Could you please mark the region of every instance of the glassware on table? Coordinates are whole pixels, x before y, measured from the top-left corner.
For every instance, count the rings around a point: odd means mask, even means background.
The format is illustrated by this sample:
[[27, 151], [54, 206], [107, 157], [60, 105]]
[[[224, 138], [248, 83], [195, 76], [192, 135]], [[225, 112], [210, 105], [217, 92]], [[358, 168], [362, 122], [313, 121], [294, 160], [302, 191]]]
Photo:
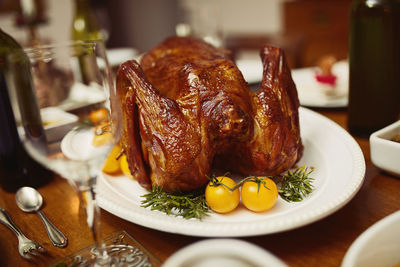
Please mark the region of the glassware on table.
[[[119, 122], [119, 106], [112, 104], [116, 97], [116, 90], [113, 77], [107, 61], [104, 46], [100, 43], [84, 41], [65, 44], [44, 46], [25, 49], [25, 53], [30, 60], [32, 77], [36, 95], [36, 99], [29, 99], [40, 110], [41, 120], [44, 130], [45, 136], [32, 134], [32, 125], [27, 124], [22, 116], [24, 108], [25, 95], [18, 94], [18, 88], [9, 87], [9, 93], [20, 137], [25, 148], [31, 156], [43, 165], [71, 181], [77, 188], [83, 205], [86, 209], [87, 221], [93, 235], [95, 252], [91, 253], [92, 258], [96, 258], [96, 265], [103, 266], [111, 263], [120, 262], [101, 241], [100, 222], [99, 218], [100, 209], [96, 203], [96, 179], [106, 158], [114, 146], [119, 142], [121, 131]], [[8, 58], [10, 68], [6, 76], [11, 81], [16, 78], [15, 74], [21, 63], [22, 52], [11, 54]]]
[[[107, 237], [102, 240], [107, 249], [109, 255], [118, 261], [114, 261], [112, 266], [116, 266], [120, 267], [127, 266], [131, 267], [136, 266], [145, 267], [156, 266], [160, 266], [161, 264], [159, 260], [149, 252], [138, 242], [127, 233], [124, 231], [120, 231]], [[53, 266], [57, 267], [66, 266], [93, 266], [93, 259], [92, 255], [96, 255], [99, 253], [94, 246], [89, 246], [65, 258], [58, 260]]]
[[180, 14], [178, 14], [178, 20], [180, 20], [175, 29], [177, 36], [185, 36], [192, 35], [198, 38], [200, 38], [216, 47], [223, 47], [224, 43], [222, 31], [221, 26], [221, 7], [219, 1], [208, 1], [188, 2], [182, 2], [181, 7]]

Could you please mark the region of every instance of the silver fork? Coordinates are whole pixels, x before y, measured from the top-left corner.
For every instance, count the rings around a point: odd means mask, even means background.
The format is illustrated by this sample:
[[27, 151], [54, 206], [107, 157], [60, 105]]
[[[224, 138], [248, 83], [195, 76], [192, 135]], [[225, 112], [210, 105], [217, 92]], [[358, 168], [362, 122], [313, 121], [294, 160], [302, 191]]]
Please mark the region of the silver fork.
[[35, 251], [43, 252], [47, 251], [39, 244], [27, 238], [21, 231], [14, 223], [11, 219], [8, 213], [4, 209], [0, 208], [0, 222], [6, 226], [15, 233], [18, 239], [19, 244], [18, 245], [19, 254], [23, 257], [27, 259], [31, 259], [30, 255], [29, 254], [37, 256], [39, 254]]

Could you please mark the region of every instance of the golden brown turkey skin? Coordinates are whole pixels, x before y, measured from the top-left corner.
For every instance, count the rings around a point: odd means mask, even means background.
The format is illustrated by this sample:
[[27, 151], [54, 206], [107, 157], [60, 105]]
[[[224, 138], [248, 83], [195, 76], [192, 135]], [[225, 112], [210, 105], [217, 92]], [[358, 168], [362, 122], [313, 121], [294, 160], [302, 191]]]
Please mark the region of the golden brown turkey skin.
[[290, 168], [301, 158], [303, 152], [303, 148], [300, 136], [299, 120], [298, 113], [299, 104], [296, 87], [291, 77], [291, 73], [288, 67], [282, 50], [278, 48], [269, 46], [264, 46], [260, 53], [263, 64], [263, 77], [260, 89], [256, 93], [251, 93], [252, 97], [251, 101], [253, 112], [253, 135], [245, 142], [238, 143], [233, 151], [224, 152], [216, 156], [216, 165], [223, 168], [246, 175], [277, 175]]
[[297, 93], [281, 49], [266, 46], [262, 52], [264, 68], [264, 76], [261, 88], [257, 93], [250, 92], [246, 82], [227, 51], [215, 48], [205, 42], [191, 38], [171, 37], [152, 50], [142, 58], [140, 66], [136, 61], [129, 61], [120, 66], [117, 79], [117, 93], [123, 116], [123, 132], [122, 143], [126, 153], [131, 171], [140, 184], [148, 188], [152, 185], [157, 185], [170, 192], [196, 189], [206, 184], [214, 159], [216, 165], [225, 169], [247, 175], [276, 174], [288, 169], [301, 157], [302, 151], [298, 120], [298, 102]]

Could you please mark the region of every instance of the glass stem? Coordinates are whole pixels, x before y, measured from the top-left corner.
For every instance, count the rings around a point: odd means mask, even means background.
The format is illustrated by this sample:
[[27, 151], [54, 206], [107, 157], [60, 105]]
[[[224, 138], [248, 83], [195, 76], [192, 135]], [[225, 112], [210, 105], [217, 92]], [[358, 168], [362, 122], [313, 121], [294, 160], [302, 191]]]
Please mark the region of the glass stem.
[[100, 209], [96, 202], [96, 191], [95, 184], [96, 178], [92, 178], [88, 185], [80, 185], [79, 189], [81, 196], [81, 201], [85, 208], [87, 219], [87, 223], [92, 233], [94, 241], [95, 249], [94, 253], [96, 257], [96, 266], [104, 266], [110, 263], [111, 258], [108, 254], [104, 244], [101, 240], [102, 240], [101, 227], [100, 219], [101, 215], [100, 213]]

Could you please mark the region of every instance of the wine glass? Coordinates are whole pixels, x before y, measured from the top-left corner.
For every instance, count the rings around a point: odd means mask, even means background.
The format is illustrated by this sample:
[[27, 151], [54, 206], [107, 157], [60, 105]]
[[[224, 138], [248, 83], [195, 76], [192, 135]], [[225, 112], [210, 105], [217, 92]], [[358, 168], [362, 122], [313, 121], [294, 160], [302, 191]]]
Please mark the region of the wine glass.
[[[119, 142], [121, 133], [121, 124], [118, 123], [120, 114], [119, 106], [116, 101], [116, 90], [113, 75], [108, 64], [104, 44], [97, 42], [80, 41], [65, 44], [40, 46], [24, 49], [25, 53], [17, 52], [8, 57], [9, 65], [8, 80], [17, 80], [21, 77], [20, 70], [26, 67], [30, 68], [33, 86], [29, 88], [20, 88], [16, 82], [8, 89], [20, 138], [25, 148], [32, 157], [45, 166], [72, 182], [76, 187], [83, 205], [86, 209], [87, 221], [94, 238], [96, 265], [110, 265], [114, 260], [101, 240], [100, 223], [99, 216], [101, 211], [96, 203], [96, 179], [101, 171], [102, 165], [113, 147]], [[28, 71], [25, 76], [30, 76]]]

